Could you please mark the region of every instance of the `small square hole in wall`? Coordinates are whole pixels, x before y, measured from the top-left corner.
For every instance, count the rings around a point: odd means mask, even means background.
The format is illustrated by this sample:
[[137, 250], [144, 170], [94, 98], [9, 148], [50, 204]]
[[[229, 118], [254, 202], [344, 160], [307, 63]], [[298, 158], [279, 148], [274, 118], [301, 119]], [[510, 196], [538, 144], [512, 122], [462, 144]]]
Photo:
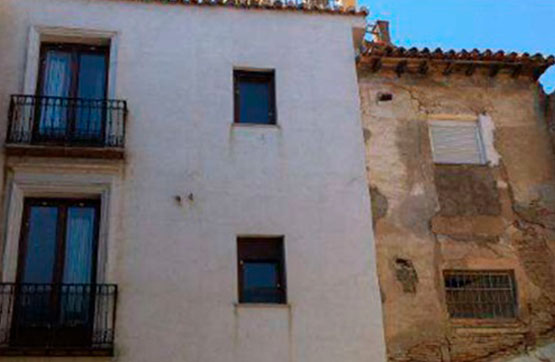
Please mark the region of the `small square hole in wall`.
[[384, 92], [380, 92], [379, 94], [378, 92], [377, 98], [378, 102], [388, 102], [393, 100], [393, 94], [391, 93]]

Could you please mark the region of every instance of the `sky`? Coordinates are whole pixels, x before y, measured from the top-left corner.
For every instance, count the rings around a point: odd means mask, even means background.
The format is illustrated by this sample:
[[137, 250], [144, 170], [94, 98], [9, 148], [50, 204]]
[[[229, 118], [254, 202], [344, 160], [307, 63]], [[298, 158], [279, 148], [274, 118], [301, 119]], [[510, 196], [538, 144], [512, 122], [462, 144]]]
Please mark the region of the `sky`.
[[[371, 13], [368, 18], [369, 24], [379, 20], [389, 20], [392, 40], [396, 45], [407, 47], [427, 47], [432, 50], [438, 47], [457, 50], [464, 49], [471, 50], [475, 48], [482, 50], [489, 49], [494, 51], [540, 53], [547, 55], [555, 54], [555, 0], [359, 0], [358, 5], [367, 7]], [[555, 91], [555, 64], [539, 79], [548, 93]]]

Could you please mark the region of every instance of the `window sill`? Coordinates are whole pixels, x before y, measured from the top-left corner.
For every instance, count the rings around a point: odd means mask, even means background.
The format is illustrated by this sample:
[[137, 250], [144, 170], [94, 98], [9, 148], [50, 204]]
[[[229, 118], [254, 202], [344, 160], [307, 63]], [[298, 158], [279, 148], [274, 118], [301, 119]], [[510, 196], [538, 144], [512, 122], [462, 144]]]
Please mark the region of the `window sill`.
[[114, 352], [113, 347], [99, 348], [74, 348], [66, 347], [68, 348], [61, 347], [57, 348], [47, 347], [16, 347], [2, 346], [0, 349], [0, 356], [15, 357], [21, 356], [44, 357], [110, 357], [114, 356]]
[[518, 329], [526, 327], [520, 320], [515, 318], [514, 319], [492, 319], [488, 320], [480, 319], [451, 319], [450, 322], [451, 326], [458, 329], [464, 329], [471, 330], [473, 329], [482, 330], [486, 329], [491, 330], [491, 329], [504, 330], [508, 329], [513, 330]]
[[234, 122], [233, 124], [232, 122], [232, 128], [251, 128], [272, 129], [277, 129], [275, 130], [282, 128], [277, 124], [273, 124], [253, 123], [238, 123]]
[[491, 165], [487, 162], [457, 162], [437, 161], [433, 161], [434, 165], [441, 166], [456, 166], [477, 167], [488, 167]]
[[290, 309], [291, 305], [288, 303], [283, 304], [273, 303], [234, 303], [234, 307], [240, 309]]
[[125, 153], [124, 148], [100, 147], [88, 147], [70, 146], [68, 147], [60, 146], [36, 145], [6, 144], [4, 148], [7, 156], [52, 157], [82, 158], [101, 159], [113, 159], [120, 160], [125, 158]]

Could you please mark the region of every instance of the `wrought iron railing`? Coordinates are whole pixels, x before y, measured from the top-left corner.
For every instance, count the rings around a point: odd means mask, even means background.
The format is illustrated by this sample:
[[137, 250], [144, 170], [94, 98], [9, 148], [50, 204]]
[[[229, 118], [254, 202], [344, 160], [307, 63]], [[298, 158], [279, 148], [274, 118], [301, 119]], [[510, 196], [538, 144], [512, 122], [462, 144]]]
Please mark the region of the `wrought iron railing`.
[[22, 95], [12, 95], [10, 100], [7, 143], [12, 144], [44, 145], [123, 148], [125, 135], [125, 125], [127, 114], [127, 102], [123, 100], [91, 99]]
[[117, 293], [117, 286], [112, 284], [32, 284], [0, 283], [0, 354], [20, 354], [93, 355], [98, 354], [111, 355], [113, 350]]

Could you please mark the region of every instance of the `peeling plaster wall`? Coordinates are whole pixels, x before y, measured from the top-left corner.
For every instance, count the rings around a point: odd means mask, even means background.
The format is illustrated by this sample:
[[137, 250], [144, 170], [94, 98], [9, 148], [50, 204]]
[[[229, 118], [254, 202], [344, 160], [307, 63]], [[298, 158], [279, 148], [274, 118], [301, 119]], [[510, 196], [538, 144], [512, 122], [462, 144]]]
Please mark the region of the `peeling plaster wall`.
[[[119, 226], [116, 251], [108, 282], [119, 284], [114, 358], [109, 360], [125, 362], [338, 362], [380, 362], [386, 359], [375, 260], [369, 196], [364, 167], [364, 146], [362, 137], [352, 35], [353, 26], [364, 29], [364, 17], [180, 5], [127, 1], [52, 0], [0, 0], [0, 119], [5, 123], [9, 94], [22, 92], [28, 40], [32, 26], [57, 27], [115, 32], [118, 52], [111, 59], [115, 64], [115, 97], [129, 101], [125, 166], [118, 192], [123, 211], [114, 217]], [[288, 305], [237, 306], [237, 235], [284, 235], [286, 260]], [[275, 68], [278, 126], [233, 126], [233, 67]], [[45, 357], [6, 358], [10, 361], [45, 361]], [[69, 357], [49, 361], [92, 360]], [[1, 140], [7, 124], [1, 123]]]
[[[372, 198], [378, 259], [378, 271], [384, 311], [385, 330], [389, 360], [398, 362], [483, 361], [506, 357], [553, 339], [555, 323], [555, 223], [555, 160], [546, 126], [544, 110], [539, 103], [540, 87], [526, 79], [515, 79], [502, 75], [492, 78], [482, 74], [444, 76], [433, 73], [426, 76], [406, 74], [400, 78], [392, 72], [369, 73], [360, 71], [359, 82], [368, 179]], [[515, 323], [486, 325], [475, 323], [463, 324], [449, 319], [445, 305], [442, 272], [446, 269], [514, 269], [518, 290], [519, 315]], [[455, 166], [433, 165], [428, 129], [429, 120], [480, 120], [489, 162], [487, 166]], [[377, 95], [390, 92], [394, 98], [388, 102], [379, 101]], [[401, 269], [397, 260], [405, 260]]]

